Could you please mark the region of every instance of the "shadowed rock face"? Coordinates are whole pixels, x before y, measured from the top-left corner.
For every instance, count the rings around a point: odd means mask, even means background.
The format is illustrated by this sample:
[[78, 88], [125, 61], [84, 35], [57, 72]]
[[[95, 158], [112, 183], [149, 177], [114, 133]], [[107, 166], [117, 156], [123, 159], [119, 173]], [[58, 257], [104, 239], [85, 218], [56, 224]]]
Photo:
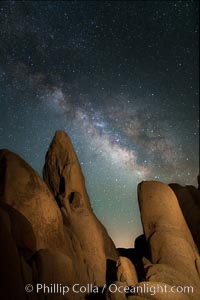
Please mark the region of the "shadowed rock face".
[[24, 291], [24, 284], [22, 276], [22, 272], [20, 260], [20, 251], [28, 259], [34, 252], [36, 248], [35, 239], [31, 225], [26, 219], [26, 218], [14, 209], [8, 205], [0, 202], [0, 262], [0, 299], [20, 299], [25, 300], [26, 298]]
[[182, 211], [189, 228], [191, 232], [195, 242], [200, 252], [200, 190], [196, 188], [193, 186], [186, 186], [184, 187], [177, 184], [169, 184], [169, 185], [176, 195], [177, 198]]
[[57, 131], [51, 144], [46, 156], [46, 160], [43, 171], [44, 180], [47, 184], [52, 192], [61, 209], [63, 217], [66, 237], [68, 241], [71, 237], [74, 241], [74, 246], [80, 249], [81, 256], [85, 262], [85, 267], [88, 268], [88, 272], [89, 278], [86, 278], [86, 281], [92, 282], [100, 286], [105, 284], [106, 280], [106, 260], [108, 259], [116, 261], [118, 256], [114, 245], [103, 225], [98, 220], [92, 211], [85, 185], [84, 179], [79, 162], [69, 138], [65, 132], [61, 131]]

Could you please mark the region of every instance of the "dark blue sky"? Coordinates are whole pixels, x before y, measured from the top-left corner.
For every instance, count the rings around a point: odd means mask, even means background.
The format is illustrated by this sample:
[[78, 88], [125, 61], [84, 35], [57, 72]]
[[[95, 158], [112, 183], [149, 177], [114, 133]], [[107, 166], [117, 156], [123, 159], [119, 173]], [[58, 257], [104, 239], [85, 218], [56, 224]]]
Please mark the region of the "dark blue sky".
[[0, 5], [0, 148], [7, 148], [22, 155], [41, 175], [45, 154], [55, 131], [59, 129], [65, 130], [71, 138], [83, 169], [92, 205], [97, 215], [105, 225], [118, 246], [133, 246], [134, 237], [142, 232], [137, 201], [137, 184], [143, 180], [160, 180], [166, 182], [177, 182], [181, 184], [195, 184], [198, 173], [199, 110], [198, 61], [198, 1], [192, 1], [4, 1]]

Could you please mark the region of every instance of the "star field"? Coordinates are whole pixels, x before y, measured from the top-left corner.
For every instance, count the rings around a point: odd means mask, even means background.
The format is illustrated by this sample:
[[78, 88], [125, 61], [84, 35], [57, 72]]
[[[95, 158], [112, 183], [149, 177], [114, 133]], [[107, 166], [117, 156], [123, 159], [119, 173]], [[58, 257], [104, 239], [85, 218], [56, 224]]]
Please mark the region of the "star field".
[[135, 239], [142, 231], [137, 200], [137, 184], [143, 180], [158, 180], [168, 183], [173, 182], [196, 185], [196, 178], [198, 174], [199, 110], [198, 98], [199, 94], [198, 77], [198, 1], [1, 1], [0, 9], [0, 147], [9, 149], [19, 154], [41, 174], [46, 152], [56, 130], [64, 130], [69, 134], [80, 161], [93, 209], [98, 217], [106, 227], [118, 247], [133, 247]]

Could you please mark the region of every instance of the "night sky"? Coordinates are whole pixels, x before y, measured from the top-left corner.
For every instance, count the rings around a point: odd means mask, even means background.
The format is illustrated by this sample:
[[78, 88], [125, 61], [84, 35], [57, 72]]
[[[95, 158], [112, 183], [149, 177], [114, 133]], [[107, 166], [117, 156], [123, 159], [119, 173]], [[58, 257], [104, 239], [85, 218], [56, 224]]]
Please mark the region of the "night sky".
[[135, 237], [141, 234], [142, 230], [137, 200], [137, 184], [143, 180], [158, 180], [168, 183], [173, 182], [197, 185], [196, 180], [198, 173], [199, 109], [198, 98], [199, 94], [198, 77], [198, 1], [54, 1], [0, 1], [0, 148], [7, 148], [21, 155], [41, 176], [46, 152], [56, 130], [65, 130], [70, 137], [77, 153], [86, 179], [86, 183], [92, 206], [97, 216], [106, 227], [117, 246], [126, 247], [133, 247]]

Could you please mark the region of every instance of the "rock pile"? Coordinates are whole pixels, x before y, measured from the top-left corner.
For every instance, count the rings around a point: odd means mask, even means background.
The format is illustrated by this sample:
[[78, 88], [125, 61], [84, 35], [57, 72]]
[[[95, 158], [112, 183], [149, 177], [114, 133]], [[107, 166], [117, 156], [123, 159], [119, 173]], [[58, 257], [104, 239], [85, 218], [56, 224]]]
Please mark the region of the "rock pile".
[[[0, 150], [0, 272], [0, 298], [6, 300], [69, 300], [88, 299], [137, 300], [141, 299], [178, 300], [198, 300], [200, 296], [200, 260], [198, 248], [200, 244], [199, 236], [200, 212], [199, 189], [190, 186], [184, 187], [174, 184], [168, 186], [159, 182], [142, 182], [138, 187], [138, 198], [144, 232], [144, 235], [136, 240], [134, 249], [116, 249], [106, 230], [96, 217], [91, 207], [80, 165], [70, 140], [66, 133], [62, 131], [57, 131], [47, 153], [43, 170], [43, 179], [19, 156], [7, 150]], [[188, 291], [183, 291], [184, 287], [193, 287]]]
[[[96, 217], [92, 210], [79, 163], [69, 138], [65, 132], [57, 131], [47, 154], [44, 169], [44, 180], [22, 159], [17, 155], [7, 150], [0, 150], [0, 181], [1, 245], [1, 256], [5, 258], [1, 266], [3, 281], [1, 292], [3, 299], [26, 299], [27, 295], [24, 290], [25, 285], [40, 283], [48, 285], [57, 283], [71, 287], [76, 283], [85, 286], [89, 283], [96, 286], [102, 286], [106, 283], [107, 261], [117, 262], [118, 254], [113, 242], [104, 227]], [[86, 292], [78, 295], [67, 293], [64, 299], [77, 299], [84, 298]], [[50, 295], [45, 295], [45, 299], [62, 299], [60, 295]], [[37, 294], [31, 293], [33, 299], [39, 299]], [[13, 284], [13, 288], [9, 288], [9, 281]]]

